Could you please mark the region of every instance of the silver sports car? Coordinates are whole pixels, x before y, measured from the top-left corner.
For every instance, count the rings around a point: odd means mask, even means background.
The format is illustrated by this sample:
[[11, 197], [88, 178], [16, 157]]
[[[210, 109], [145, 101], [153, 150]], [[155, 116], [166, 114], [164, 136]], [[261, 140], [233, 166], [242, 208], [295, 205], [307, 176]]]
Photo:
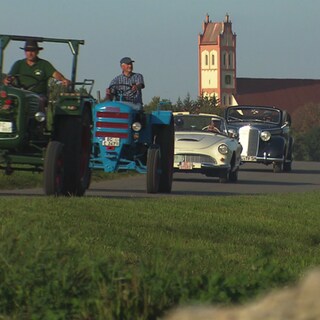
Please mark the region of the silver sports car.
[[187, 112], [174, 113], [175, 133], [174, 172], [186, 172], [201, 173], [211, 177], [218, 177], [220, 182], [226, 182], [230, 181], [234, 182], [238, 180], [238, 172], [241, 160], [241, 156], [242, 147], [237, 138], [228, 135], [225, 119], [217, 115], [211, 114], [191, 114]]

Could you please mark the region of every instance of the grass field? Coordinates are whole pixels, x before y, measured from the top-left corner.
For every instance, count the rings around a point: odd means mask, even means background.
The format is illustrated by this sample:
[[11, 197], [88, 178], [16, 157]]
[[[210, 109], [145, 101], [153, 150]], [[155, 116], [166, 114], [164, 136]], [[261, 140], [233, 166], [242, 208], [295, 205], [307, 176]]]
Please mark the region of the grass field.
[[320, 213], [319, 191], [302, 194], [292, 194], [224, 197], [200, 197], [145, 199], [65, 198], [41, 197], [1, 197], [0, 211], [0, 319], [158, 319], [169, 309], [180, 304], [199, 303], [231, 304], [245, 302], [268, 290], [293, 282], [310, 268], [320, 265]]

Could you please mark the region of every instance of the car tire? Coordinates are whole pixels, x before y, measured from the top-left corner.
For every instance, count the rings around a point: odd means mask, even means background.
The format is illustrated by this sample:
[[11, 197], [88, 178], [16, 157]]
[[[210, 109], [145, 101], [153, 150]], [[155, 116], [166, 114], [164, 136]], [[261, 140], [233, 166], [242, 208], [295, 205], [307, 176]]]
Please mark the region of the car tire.
[[219, 183], [227, 183], [229, 181], [230, 177], [230, 171], [224, 171], [224, 172], [220, 174], [219, 179]]
[[238, 173], [239, 169], [234, 170], [236, 171], [231, 171], [229, 175], [229, 181], [232, 182], [237, 182], [238, 180]]
[[283, 166], [283, 171], [286, 172], [291, 172], [292, 170], [292, 161], [288, 161], [290, 162], [285, 162]]
[[284, 165], [283, 162], [275, 162], [273, 165], [273, 172], [276, 173], [281, 173], [283, 170]]

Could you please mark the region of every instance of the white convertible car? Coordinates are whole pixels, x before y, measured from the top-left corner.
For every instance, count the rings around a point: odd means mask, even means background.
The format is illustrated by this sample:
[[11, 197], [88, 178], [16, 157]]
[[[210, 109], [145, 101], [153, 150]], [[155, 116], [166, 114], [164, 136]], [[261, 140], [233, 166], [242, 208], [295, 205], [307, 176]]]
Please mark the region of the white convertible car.
[[175, 132], [174, 172], [185, 172], [202, 173], [209, 177], [218, 177], [220, 182], [224, 183], [230, 181], [234, 182], [238, 180], [238, 172], [241, 160], [241, 155], [242, 147], [237, 138], [228, 135], [225, 119], [217, 115], [209, 114], [191, 114], [187, 112], [174, 112]]

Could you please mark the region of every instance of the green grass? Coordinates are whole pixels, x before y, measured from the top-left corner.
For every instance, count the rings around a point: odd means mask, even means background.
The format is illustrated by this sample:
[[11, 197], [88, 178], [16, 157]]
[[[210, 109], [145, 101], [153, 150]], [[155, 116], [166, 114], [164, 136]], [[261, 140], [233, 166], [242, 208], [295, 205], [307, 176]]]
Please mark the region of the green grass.
[[319, 191], [311, 193], [249, 196], [231, 196], [145, 199], [65, 198], [43, 197], [1, 197], [0, 218], [0, 314], [12, 319], [156, 319], [174, 305], [189, 303], [210, 303], [227, 304], [242, 303], [268, 290], [294, 281], [310, 268], [320, 264], [320, 237], [319, 233], [320, 217]]
[[[43, 175], [42, 173], [26, 171], [15, 171], [10, 175], [6, 175], [0, 170], [0, 190], [8, 189], [6, 190], [21, 189], [38, 187], [42, 187], [43, 183]], [[110, 179], [118, 179], [129, 175], [133, 175], [137, 173], [134, 172], [112, 173], [106, 173], [102, 171], [94, 171], [92, 175], [92, 181], [96, 181], [94, 182]], [[25, 166], [21, 166], [22, 168]]]

